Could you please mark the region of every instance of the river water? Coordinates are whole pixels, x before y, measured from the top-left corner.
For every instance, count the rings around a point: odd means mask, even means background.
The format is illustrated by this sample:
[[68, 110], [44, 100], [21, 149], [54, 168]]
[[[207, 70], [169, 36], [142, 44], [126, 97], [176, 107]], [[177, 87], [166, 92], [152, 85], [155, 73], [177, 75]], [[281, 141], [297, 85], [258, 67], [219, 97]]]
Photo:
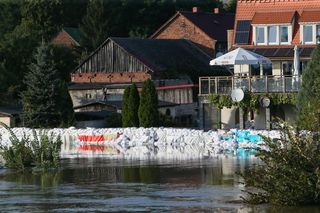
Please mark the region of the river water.
[[94, 159], [74, 159], [64, 160], [60, 171], [38, 175], [30, 173], [18, 174], [10, 170], [0, 169], [0, 212], [236, 212], [240, 213], [245, 212], [319, 212], [320, 208], [313, 207], [295, 208], [285, 208], [266, 206], [249, 206], [242, 203], [241, 198], [244, 194], [241, 179], [236, 173], [242, 171], [246, 167], [258, 162], [252, 158], [224, 157], [201, 160], [169, 161], [141, 161]]

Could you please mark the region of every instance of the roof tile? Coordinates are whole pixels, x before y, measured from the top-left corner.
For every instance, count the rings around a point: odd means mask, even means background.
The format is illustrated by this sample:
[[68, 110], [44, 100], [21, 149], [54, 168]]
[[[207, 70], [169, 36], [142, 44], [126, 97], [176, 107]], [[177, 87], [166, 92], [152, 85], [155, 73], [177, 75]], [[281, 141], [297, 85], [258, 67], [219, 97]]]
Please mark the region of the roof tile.
[[277, 12], [269, 13], [271, 12], [266, 13], [260, 12], [255, 13], [252, 20], [252, 24], [288, 24], [292, 23], [293, 18], [295, 13], [295, 11], [292, 11], [288, 12]]
[[316, 10], [318, 11], [303, 11], [300, 17], [299, 21], [300, 23], [309, 22], [320, 22], [320, 10]]

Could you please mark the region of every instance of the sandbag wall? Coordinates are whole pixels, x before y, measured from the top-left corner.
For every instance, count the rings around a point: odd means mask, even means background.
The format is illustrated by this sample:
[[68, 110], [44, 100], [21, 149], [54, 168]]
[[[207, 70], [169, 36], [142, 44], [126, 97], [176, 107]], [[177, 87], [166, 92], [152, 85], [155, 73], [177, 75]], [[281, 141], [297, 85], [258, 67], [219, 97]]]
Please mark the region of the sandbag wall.
[[[46, 133], [56, 138], [59, 134], [63, 142], [60, 155], [63, 158], [92, 158], [101, 157], [116, 158], [139, 159], [161, 158], [162, 159], [188, 159], [195, 158], [212, 157], [224, 154], [229, 154], [243, 156], [253, 155], [257, 148], [265, 148], [261, 135], [273, 138], [279, 138], [281, 134], [277, 131], [234, 130], [226, 131], [222, 130], [205, 132], [201, 130], [168, 128], [133, 128], [83, 129], [70, 128], [66, 129], [57, 128], [48, 130], [36, 130], [38, 135], [40, 131], [46, 131]], [[27, 128], [13, 128], [12, 130], [19, 139], [26, 136], [32, 139], [33, 135], [32, 130]], [[10, 133], [5, 128], [0, 128], [0, 133], [1, 137], [0, 141], [2, 145], [10, 145]]]

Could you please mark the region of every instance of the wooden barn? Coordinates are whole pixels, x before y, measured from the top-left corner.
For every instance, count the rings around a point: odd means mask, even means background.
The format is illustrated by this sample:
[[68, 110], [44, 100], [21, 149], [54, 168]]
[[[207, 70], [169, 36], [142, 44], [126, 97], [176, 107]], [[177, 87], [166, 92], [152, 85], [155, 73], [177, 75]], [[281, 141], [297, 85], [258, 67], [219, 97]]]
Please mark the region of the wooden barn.
[[[192, 42], [184, 39], [150, 39], [128, 38], [109, 38], [75, 69], [71, 76], [72, 83], [69, 87], [69, 91], [75, 107], [94, 101], [121, 101], [124, 90], [127, 86], [134, 82], [141, 89], [142, 82], [148, 79], [152, 79], [158, 92], [159, 100], [167, 104], [170, 109], [170, 115], [174, 115], [176, 119], [186, 121], [191, 124], [196, 116], [196, 112], [197, 104], [196, 103], [197, 85], [192, 82], [197, 82], [199, 76], [215, 74], [216, 75], [222, 75], [227, 74], [226, 70], [219, 67], [213, 67], [209, 66], [210, 57], [202, 50]], [[174, 110], [171, 109], [174, 104]], [[165, 106], [162, 106], [162, 112]]]

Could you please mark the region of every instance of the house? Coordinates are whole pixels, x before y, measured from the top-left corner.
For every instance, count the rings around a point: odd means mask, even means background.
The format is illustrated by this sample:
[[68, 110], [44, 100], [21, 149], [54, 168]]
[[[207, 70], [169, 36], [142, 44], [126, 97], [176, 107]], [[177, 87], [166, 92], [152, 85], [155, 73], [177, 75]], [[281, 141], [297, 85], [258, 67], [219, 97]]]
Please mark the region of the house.
[[72, 48], [79, 47], [80, 45], [80, 33], [78, 28], [67, 27], [63, 27], [60, 32], [57, 33], [57, 35], [55, 35], [51, 42], [53, 44], [59, 45], [63, 45], [67, 47]]
[[200, 75], [208, 75], [214, 73], [217, 75], [225, 75], [229, 73], [221, 67], [211, 67], [208, 63], [210, 57], [191, 41], [183, 39], [150, 39], [128, 38], [109, 38], [99, 47], [85, 60], [79, 65], [71, 75], [71, 82], [69, 90], [74, 106], [82, 105], [94, 101], [121, 101], [124, 89], [132, 83], [136, 83], [141, 91], [142, 82], [148, 79], [153, 80], [158, 93], [159, 100], [168, 105], [166, 111], [169, 115], [167, 109], [175, 105], [175, 113], [170, 108], [170, 115], [175, 115], [177, 119], [186, 120], [190, 123], [194, 122], [197, 114], [196, 109], [197, 108], [195, 92], [197, 88], [195, 83]]
[[16, 127], [21, 126], [22, 122], [21, 116], [22, 114], [22, 106], [14, 105], [3, 105], [1, 106], [0, 107], [0, 122], [4, 123], [5, 124], [9, 127]]
[[[232, 49], [239, 47], [243, 48], [264, 56], [270, 58], [272, 62], [272, 66], [264, 66], [261, 74], [259, 65], [236, 65], [234, 68], [234, 75], [228, 78], [222, 77], [209, 77], [200, 78], [199, 83], [201, 88], [199, 94], [200, 127], [206, 129], [217, 128], [217, 123], [222, 123], [222, 128], [232, 128], [242, 126], [242, 114], [238, 108], [234, 107], [230, 109], [224, 108], [220, 110], [210, 104], [208, 98], [210, 94], [230, 94], [231, 90], [235, 88], [235, 82], [240, 79], [245, 85], [247, 90], [253, 93], [270, 94], [294, 94], [298, 92], [299, 85], [292, 83], [297, 76], [293, 76], [293, 66], [294, 48], [296, 45], [299, 50], [300, 60], [300, 75], [303, 73], [307, 63], [310, 60], [312, 52], [318, 43], [318, 38], [320, 34], [320, 0], [301, 0], [297, 1], [287, 0], [272, 1], [248, 0], [238, 0], [235, 19], [234, 33]], [[253, 120], [255, 128], [260, 129], [266, 129], [273, 117], [279, 117], [289, 122], [294, 120], [296, 116], [295, 110], [295, 106], [291, 104], [278, 105], [277, 109], [263, 108], [258, 109], [257, 112], [252, 112], [243, 120]], [[259, 90], [255, 85], [259, 86]]]
[[186, 11], [179, 11], [170, 19], [153, 34], [150, 38], [157, 39], [186, 39], [193, 42], [211, 57], [224, 53], [228, 50], [228, 36], [233, 37], [232, 30], [234, 26], [234, 14], [224, 14], [219, 12], [219, 8], [214, 8], [213, 12], [201, 12], [199, 7], [193, 7], [192, 12]]

